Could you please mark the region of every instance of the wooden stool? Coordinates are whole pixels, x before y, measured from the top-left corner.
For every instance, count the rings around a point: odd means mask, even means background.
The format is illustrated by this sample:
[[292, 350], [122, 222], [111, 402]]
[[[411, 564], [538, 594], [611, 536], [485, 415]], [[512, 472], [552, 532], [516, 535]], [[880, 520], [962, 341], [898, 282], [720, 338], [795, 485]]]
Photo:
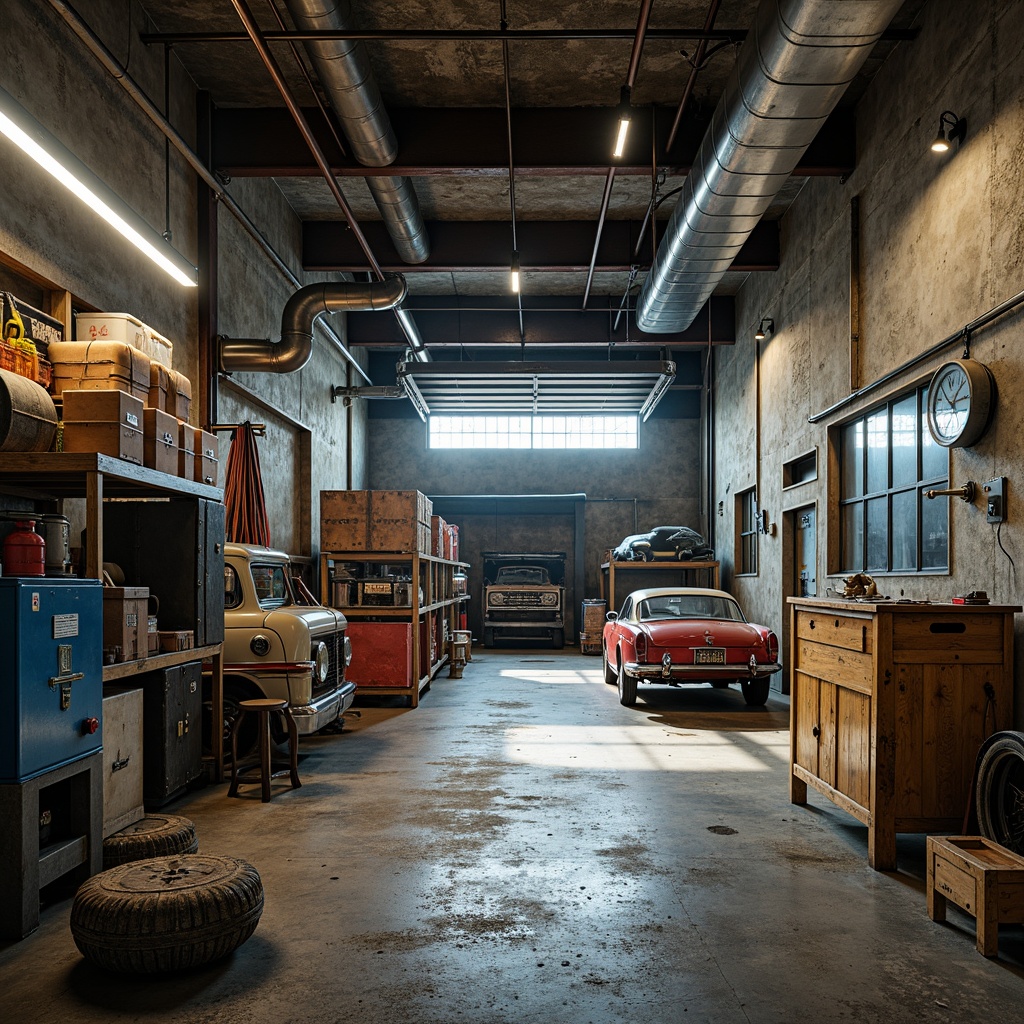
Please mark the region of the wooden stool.
[[984, 957], [998, 956], [998, 924], [1003, 923], [1024, 923], [1024, 859], [989, 839], [975, 836], [953, 836], [941, 838], [927, 836], [927, 905], [929, 917], [934, 921], [945, 921], [947, 899], [976, 917], [976, 947]]
[[[260, 779], [262, 787], [262, 802], [268, 802], [271, 797], [271, 779], [289, 773], [292, 788], [301, 788], [301, 782], [298, 775], [298, 732], [287, 701], [282, 699], [253, 699], [239, 702], [240, 712], [233, 726], [231, 735], [232, 755], [231, 779], [228, 792], [229, 797], [237, 796], [238, 785]], [[290, 756], [289, 767], [273, 771], [270, 736], [270, 717], [272, 713], [281, 715], [287, 726]], [[250, 712], [258, 715], [259, 749], [258, 760], [254, 757], [240, 765], [237, 752], [237, 740], [244, 717]]]
[[463, 669], [471, 657], [470, 649], [471, 645], [471, 635], [469, 631], [455, 630], [452, 635], [449, 654], [449, 678], [461, 678]]

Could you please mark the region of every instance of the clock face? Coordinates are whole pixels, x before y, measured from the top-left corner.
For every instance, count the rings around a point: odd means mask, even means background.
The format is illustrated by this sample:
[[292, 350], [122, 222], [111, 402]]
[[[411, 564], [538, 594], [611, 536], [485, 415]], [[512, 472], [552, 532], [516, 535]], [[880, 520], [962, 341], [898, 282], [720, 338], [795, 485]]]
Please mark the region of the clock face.
[[988, 422], [991, 405], [992, 378], [988, 368], [974, 360], [966, 359], [947, 362], [936, 371], [929, 386], [927, 397], [927, 410], [929, 430], [937, 444], [947, 447], [966, 447], [975, 443], [981, 436]]

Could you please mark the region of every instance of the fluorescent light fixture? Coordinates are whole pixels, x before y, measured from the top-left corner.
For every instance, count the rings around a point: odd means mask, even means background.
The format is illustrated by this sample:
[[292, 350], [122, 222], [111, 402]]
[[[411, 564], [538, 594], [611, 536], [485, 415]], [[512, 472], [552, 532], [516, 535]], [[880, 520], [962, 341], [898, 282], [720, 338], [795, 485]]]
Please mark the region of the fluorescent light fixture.
[[511, 289], [513, 293], [520, 293], [520, 266], [519, 251], [514, 251], [512, 255], [512, 259], [510, 272], [511, 276]]
[[198, 280], [197, 270], [139, 215], [126, 204], [83, 163], [29, 114], [7, 91], [0, 88], [0, 133], [12, 141], [25, 153], [178, 282], [184, 286], [196, 287]]
[[620, 93], [620, 102], [618, 108], [618, 122], [616, 138], [613, 153], [613, 158], [620, 158], [623, 154], [631, 120], [630, 91], [629, 86], [623, 86]]

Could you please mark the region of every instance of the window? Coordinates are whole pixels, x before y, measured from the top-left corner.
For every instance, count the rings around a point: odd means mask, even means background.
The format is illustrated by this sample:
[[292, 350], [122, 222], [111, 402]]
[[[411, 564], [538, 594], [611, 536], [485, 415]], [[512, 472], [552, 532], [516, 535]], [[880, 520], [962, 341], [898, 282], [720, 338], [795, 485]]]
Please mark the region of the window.
[[739, 547], [738, 570], [740, 574], [756, 574], [758, 569], [757, 522], [757, 501], [755, 489], [750, 489], [737, 495], [739, 530]]
[[250, 568], [259, 604], [262, 609], [272, 609], [291, 603], [291, 592], [284, 565], [276, 564], [252, 564]]
[[933, 441], [927, 427], [924, 387], [912, 393], [894, 400], [843, 426], [840, 432], [840, 515], [842, 571], [891, 572], [916, 572], [948, 568], [948, 499], [924, 499], [924, 490], [945, 488], [948, 476], [948, 451]]
[[638, 418], [634, 415], [603, 416], [585, 415], [496, 415], [476, 416], [432, 415], [429, 419], [428, 443], [431, 449], [638, 449]]

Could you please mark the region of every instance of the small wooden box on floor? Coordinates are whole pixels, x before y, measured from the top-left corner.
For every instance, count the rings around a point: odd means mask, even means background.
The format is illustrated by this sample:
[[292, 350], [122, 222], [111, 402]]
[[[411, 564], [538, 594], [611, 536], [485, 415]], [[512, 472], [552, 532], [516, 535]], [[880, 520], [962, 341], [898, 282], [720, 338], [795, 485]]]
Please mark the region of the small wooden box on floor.
[[1000, 923], [1024, 924], [1024, 858], [983, 837], [967, 836], [934, 837], [930, 835], [927, 839], [927, 904], [929, 917], [934, 921], [944, 921], [946, 916], [946, 901], [949, 900], [976, 918], [976, 945], [979, 952], [986, 957], [998, 956], [998, 927]]
[[143, 792], [143, 691], [139, 688], [116, 688], [104, 689], [103, 704], [103, 838], [130, 826], [145, 816]]
[[431, 529], [432, 501], [419, 491], [367, 490], [348, 491], [321, 491], [321, 551], [411, 552], [431, 553]]
[[144, 464], [143, 401], [121, 390], [65, 390], [63, 394], [63, 451], [79, 453], [102, 453], [139, 465]]
[[896, 869], [896, 833], [959, 832], [969, 796], [978, 749], [991, 732], [1012, 728], [1013, 706], [1014, 616], [1019, 606], [933, 604], [908, 604], [791, 598], [791, 801], [806, 804], [808, 784], [868, 827], [868, 862], [879, 871]]

